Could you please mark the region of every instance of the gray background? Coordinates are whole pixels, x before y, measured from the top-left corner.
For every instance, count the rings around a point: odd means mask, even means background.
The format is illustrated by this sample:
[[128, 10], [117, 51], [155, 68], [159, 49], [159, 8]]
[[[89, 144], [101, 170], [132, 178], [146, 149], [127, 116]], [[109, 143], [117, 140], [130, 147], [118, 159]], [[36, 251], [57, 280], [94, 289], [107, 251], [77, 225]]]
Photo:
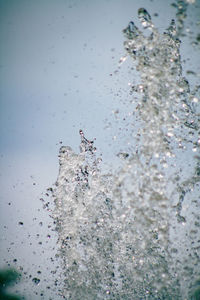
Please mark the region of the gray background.
[[[0, 268], [5, 267], [9, 263], [19, 269], [21, 265], [25, 273], [19, 291], [29, 299], [55, 297], [52, 286], [54, 278], [51, 273], [59, 262], [51, 262], [56, 252], [56, 233], [51, 231], [52, 220], [47, 212], [43, 210], [40, 199], [46, 193], [46, 189], [55, 182], [58, 172], [58, 153], [61, 141], [78, 151], [80, 137], [78, 132], [81, 127], [89, 139], [96, 138], [96, 145], [105, 162], [114, 162], [114, 154], [124, 143], [123, 137], [118, 137], [114, 143], [113, 138], [118, 130], [118, 124], [113, 121], [112, 110], [118, 108], [124, 111], [125, 107], [122, 103], [130, 99], [128, 82], [132, 82], [137, 75], [130, 71], [130, 60], [126, 61], [118, 70], [118, 60], [124, 55], [122, 30], [131, 19], [138, 23], [137, 9], [144, 6], [152, 16], [153, 21], [161, 32], [166, 29], [177, 11], [171, 5], [172, 1], [152, 0], [108, 0], [94, 1], [90, 0], [28, 1], [0, 0], [0, 138], [0, 182], [0, 226]], [[196, 2], [199, 6], [189, 5], [186, 27], [191, 29], [192, 33], [183, 38], [181, 49], [184, 62], [184, 71], [191, 70], [199, 72], [197, 48], [190, 46], [199, 30], [198, 20], [200, 0]], [[30, 274], [41, 279], [40, 285], [36, 286], [31, 282]], [[112, 125], [110, 131], [104, 128], [110, 121]], [[195, 79], [188, 77], [191, 84], [195, 84]], [[44, 289], [44, 296], [39, 295]]]

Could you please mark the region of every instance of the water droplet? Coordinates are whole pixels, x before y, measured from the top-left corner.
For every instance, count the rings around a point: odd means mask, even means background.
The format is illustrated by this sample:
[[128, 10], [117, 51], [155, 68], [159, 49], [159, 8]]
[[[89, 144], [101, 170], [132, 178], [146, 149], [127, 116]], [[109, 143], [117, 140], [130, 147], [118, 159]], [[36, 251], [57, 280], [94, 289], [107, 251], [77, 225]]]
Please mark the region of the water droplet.
[[32, 279], [32, 281], [35, 285], [39, 285], [40, 281], [40, 279], [35, 277]]
[[199, 101], [200, 100], [196, 97], [195, 97], [191, 100], [195, 103], [198, 103]]

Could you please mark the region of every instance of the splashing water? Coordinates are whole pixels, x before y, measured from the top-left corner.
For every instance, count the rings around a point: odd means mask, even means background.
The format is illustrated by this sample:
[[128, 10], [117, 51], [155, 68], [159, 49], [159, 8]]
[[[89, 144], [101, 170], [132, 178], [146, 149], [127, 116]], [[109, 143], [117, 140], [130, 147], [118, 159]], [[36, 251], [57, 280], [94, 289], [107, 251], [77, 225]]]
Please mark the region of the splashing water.
[[140, 84], [132, 87], [132, 92], [137, 95], [136, 113], [141, 124], [139, 131], [135, 133], [135, 128], [130, 121], [132, 136], [131, 145], [137, 145], [137, 151], [123, 157], [120, 170], [104, 175], [100, 167], [100, 159], [96, 157], [96, 149], [93, 141], [87, 140], [81, 130], [80, 154], [76, 154], [70, 147], [61, 147], [59, 155], [60, 171], [53, 193], [55, 204], [53, 216], [58, 234], [59, 255], [62, 260], [64, 279], [62, 295], [68, 299], [198, 299], [198, 281], [200, 277], [200, 218], [197, 212], [199, 205], [199, 150], [200, 142], [199, 138], [198, 99], [195, 92], [191, 92], [187, 81], [182, 75], [181, 59], [179, 51], [180, 45], [174, 20], [163, 34], [159, 33], [152, 22], [151, 15], [142, 7], [137, 13], [144, 30], [149, 30], [149, 35], [145, 35], [131, 22], [123, 32], [126, 39], [124, 46], [140, 75]]

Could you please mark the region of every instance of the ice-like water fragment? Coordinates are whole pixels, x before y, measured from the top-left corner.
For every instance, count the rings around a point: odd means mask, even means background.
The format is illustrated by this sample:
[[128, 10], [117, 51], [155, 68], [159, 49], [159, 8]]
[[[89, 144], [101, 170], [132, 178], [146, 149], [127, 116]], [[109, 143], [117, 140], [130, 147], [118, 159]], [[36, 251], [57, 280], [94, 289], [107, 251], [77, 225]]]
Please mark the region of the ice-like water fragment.
[[126, 36], [129, 39], [133, 39], [133, 37], [137, 37], [140, 33], [140, 32], [137, 27], [132, 20], [131, 23], [130, 21], [128, 25], [123, 31], [123, 32]]
[[150, 14], [149, 14], [145, 8], [140, 8], [138, 11], [138, 16], [140, 21], [144, 28], [147, 28], [152, 27], [152, 23]]

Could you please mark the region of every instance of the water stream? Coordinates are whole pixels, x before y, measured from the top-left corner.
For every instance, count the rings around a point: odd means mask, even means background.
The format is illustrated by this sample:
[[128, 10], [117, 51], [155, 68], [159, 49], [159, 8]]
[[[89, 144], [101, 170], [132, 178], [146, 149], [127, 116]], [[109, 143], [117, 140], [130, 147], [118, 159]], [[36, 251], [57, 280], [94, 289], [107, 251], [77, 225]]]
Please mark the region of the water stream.
[[[159, 33], [146, 9], [142, 8], [137, 12], [142, 27], [141, 31], [132, 21], [123, 31], [125, 38], [124, 46], [127, 53], [123, 61], [128, 57], [130, 62], [140, 77], [140, 84], [130, 86], [134, 102], [130, 105], [130, 114], [129, 131], [131, 132], [129, 142], [131, 151], [119, 151], [120, 167], [106, 173], [102, 169], [100, 156], [94, 142], [87, 139], [80, 129], [80, 153], [76, 154], [69, 146], [62, 146], [59, 155], [59, 175], [53, 190], [55, 208], [52, 214], [55, 221], [58, 234], [58, 245], [64, 277], [62, 292], [63, 298], [76, 300], [86, 299], [199, 299], [200, 263], [200, 196], [199, 186], [200, 174], [199, 103], [198, 87], [192, 92], [187, 79], [183, 77], [180, 52], [180, 23], [177, 31], [174, 19], [164, 33]], [[138, 123], [133, 123], [136, 118]]]

